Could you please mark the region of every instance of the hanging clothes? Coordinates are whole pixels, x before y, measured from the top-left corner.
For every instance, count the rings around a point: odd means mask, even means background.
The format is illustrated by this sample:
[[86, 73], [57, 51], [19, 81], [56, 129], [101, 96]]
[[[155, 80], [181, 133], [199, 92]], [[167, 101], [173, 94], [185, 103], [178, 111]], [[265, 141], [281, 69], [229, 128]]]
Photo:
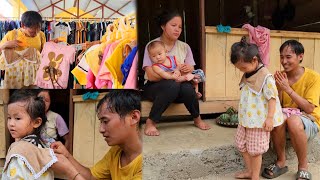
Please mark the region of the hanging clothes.
[[43, 50], [41, 54], [41, 62], [39, 70], [37, 73], [36, 82], [37, 86], [47, 89], [66, 89], [68, 85], [68, 81], [70, 64], [74, 62], [75, 58], [75, 48], [71, 46], [67, 46], [62, 44], [58, 44], [51, 42], [46, 42]]
[[124, 61], [124, 62], [121, 66], [121, 71], [123, 75], [122, 85], [126, 85], [125, 84], [127, 80], [127, 78], [133, 62], [134, 60], [135, 55], [136, 57], [137, 50], [138, 48], [136, 47], [138, 46], [134, 47], [130, 53]]
[[27, 86], [34, 85], [35, 81], [36, 73], [40, 64], [40, 52], [43, 40], [45, 42], [43, 33], [39, 33], [36, 37], [30, 38], [32, 37], [26, 37], [24, 33], [19, 29], [8, 32], [3, 40], [2, 38], [1, 44], [7, 41], [16, 40], [20, 40], [23, 44], [23, 46], [20, 46], [14, 49], [6, 49], [2, 50], [2, 53], [0, 59], [0, 69], [5, 70], [4, 83], [4, 88], [11, 89], [19, 89]]
[[0, 69], [5, 71], [4, 84], [4, 88], [7, 89], [18, 89], [32, 85], [34, 85], [36, 77], [36, 73], [38, 69], [40, 62], [40, 53], [34, 48], [27, 48], [27, 49], [20, 51], [18, 51], [14, 49], [7, 49], [2, 51], [2, 55], [3, 57], [0, 62]]
[[270, 30], [267, 28], [260, 26], [254, 27], [249, 24], [246, 24], [241, 27], [249, 31], [249, 35], [250, 43], [256, 44], [258, 47], [261, 57], [263, 64], [267, 67], [269, 66], [270, 58]]
[[71, 72], [75, 77], [78, 81], [80, 85], [86, 85], [87, 83], [87, 79], [86, 77], [88, 72], [90, 68], [86, 61], [87, 55], [86, 57], [87, 53], [88, 53], [96, 48], [97, 48], [101, 45], [99, 44], [95, 45], [94, 45], [89, 48], [82, 57], [80, 61], [77, 65]]

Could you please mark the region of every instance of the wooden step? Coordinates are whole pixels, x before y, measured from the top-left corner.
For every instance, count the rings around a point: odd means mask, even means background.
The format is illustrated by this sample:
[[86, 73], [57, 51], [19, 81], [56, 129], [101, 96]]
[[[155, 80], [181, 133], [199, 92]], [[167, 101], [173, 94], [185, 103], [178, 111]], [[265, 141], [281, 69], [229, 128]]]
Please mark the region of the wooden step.
[[[204, 101], [199, 101], [200, 111], [201, 114], [209, 114], [225, 112], [227, 108], [231, 106], [237, 108], [238, 104], [238, 100], [223, 100], [219, 101], [218, 100], [214, 101], [210, 101], [202, 102]], [[173, 116], [184, 115], [188, 115], [190, 114], [186, 108], [185, 107], [183, 103], [172, 103], [163, 114], [163, 116]], [[142, 112], [142, 117], [148, 117], [150, 111], [152, 106], [152, 102], [148, 101], [142, 101], [142, 108], [141, 106]]]

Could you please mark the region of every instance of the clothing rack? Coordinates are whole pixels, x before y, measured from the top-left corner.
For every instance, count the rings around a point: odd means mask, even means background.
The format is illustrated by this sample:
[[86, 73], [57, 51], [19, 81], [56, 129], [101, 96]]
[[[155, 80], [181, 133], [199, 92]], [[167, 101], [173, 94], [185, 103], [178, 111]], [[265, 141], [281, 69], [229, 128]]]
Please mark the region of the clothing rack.
[[62, 20], [77, 21], [113, 21], [117, 19], [118, 18], [80, 18], [64, 17], [53, 17], [55, 18], [49, 17], [43, 17], [43, 20], [53, 20], [57, 21]]
[[95, 41], [89, 42], [90, 41], [87, 42], [78, 44], [74, 44], [70, 45], [73, 46], [76, 50], [77, 51], [81, 50], [86, 49], [96, 44], [100, 44], [100, 41]]
[[0, 17], [0, 20], [20, 20], [20, 18], [18, 17]]

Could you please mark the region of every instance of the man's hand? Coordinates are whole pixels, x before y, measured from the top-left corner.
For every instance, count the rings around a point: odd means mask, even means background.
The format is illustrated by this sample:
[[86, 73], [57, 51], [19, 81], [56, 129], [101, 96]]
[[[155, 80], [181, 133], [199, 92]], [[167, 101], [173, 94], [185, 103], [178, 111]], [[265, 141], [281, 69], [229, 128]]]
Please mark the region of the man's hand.
[[53, 142], [50, 146], [50, 148], [52, 148], [56, 154], [60, 154], [66, 157], [67, 158], [69, 158], [70, 154], [64, 145], [59, 141], [55, 142]]
[[58, 161], [52, 165], [50, 169], [51, 169], [57, 174], [67, 176], [69, 180], [70, 179], [74, 178], [78, 173], [78, 171], [76, 169], [68, 159], [64, 156], [60, 154], [56, 154]]
[[284, 91], [288, 93], [292, 91], [292, 88], [290, 87], [288, 79], [286, 73], [281, 72], [277, 71], [276, 72], [274, 76], [276, 81], [277, 88], [281, 91]]

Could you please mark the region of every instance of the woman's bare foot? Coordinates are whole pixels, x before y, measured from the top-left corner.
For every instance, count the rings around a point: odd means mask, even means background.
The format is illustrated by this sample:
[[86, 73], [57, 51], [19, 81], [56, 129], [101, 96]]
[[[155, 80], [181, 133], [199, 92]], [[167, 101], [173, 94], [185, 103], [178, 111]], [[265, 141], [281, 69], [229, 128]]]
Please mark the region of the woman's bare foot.
[[211, 128], [210, 125], [209, 125], [202, 120], [200, 116], [196, 118], [194, 118], [194, 122], [195, 126], [202, 130], [207, 130]]
[[199, 99], [203, 96], [202, 95], [200, 92], [196, 92], [197, 99]]
[[242, 171], [235, 174], [235, 178], [238, 179], [251, 179], [251, 173], [246, 170], [247, 171]]
[[146, 121], [145, 129], [144, 130], [145, 135], [150, 136], [159, 136], [160, 134], [161, 133], [157, 130], [156, 126], [156, 123], [152, 121], [152, 120], [148, 118]]

